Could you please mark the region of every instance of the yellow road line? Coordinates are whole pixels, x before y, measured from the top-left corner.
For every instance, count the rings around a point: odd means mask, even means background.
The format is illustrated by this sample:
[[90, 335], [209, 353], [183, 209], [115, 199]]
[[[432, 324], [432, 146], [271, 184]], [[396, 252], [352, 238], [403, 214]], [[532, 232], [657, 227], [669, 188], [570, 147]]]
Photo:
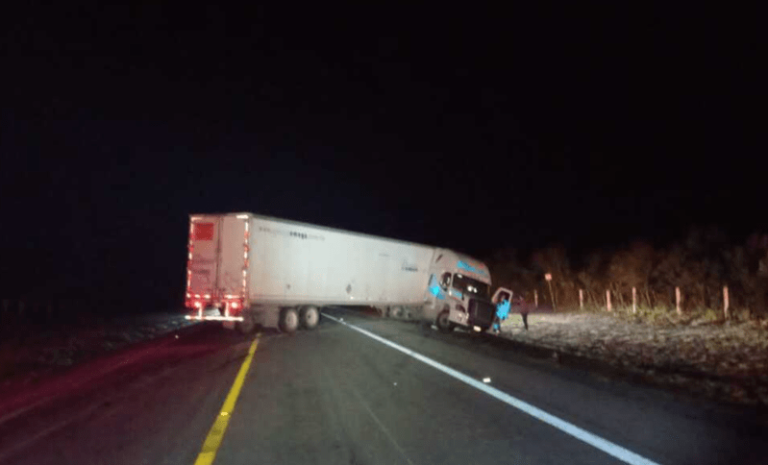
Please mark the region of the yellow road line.
[[240, 369], [219, 413], [204, 442], [202, 449], [197, 458], [194, 465], [211, 465], [214, 461], [217, 452], [220, 446], [230, 418], [233, 411], [248, 372], [252, 359], [257, 347], [260, 333], [250, 346], [247, 356]]

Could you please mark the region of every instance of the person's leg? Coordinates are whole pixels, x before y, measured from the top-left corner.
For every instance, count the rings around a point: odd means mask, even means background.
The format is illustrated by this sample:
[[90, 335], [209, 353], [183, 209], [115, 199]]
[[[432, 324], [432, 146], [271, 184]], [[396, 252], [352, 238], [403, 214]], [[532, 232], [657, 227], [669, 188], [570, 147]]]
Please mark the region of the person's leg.
[[521, 314], [523, 321], [525, 329], [528, 330], [528, 326], [527, 319], [528, 314], [526, 311], [525, 313], [521, 313]]

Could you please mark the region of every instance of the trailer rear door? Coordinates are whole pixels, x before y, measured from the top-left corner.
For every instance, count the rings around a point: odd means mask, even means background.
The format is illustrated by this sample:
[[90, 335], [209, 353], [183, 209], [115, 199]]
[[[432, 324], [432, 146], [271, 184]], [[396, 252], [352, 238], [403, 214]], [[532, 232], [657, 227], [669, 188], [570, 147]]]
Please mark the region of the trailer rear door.
[[247, 236], [248, 218], [241, 215], [200, 215], [191, 217], [189, 250], [187, 298], [200, 300], [207, 304], [224, 300], [245, 297], [247, 264], [248, 254]]
[[215, 294], [218, 269], [218, 250], [220, 217], [210, 216], [192, 216], [190, 222], [190, 230], [187, 275], [187, 298], [210, 299]]
[[220, 224], [220, 252], [218, 268], [218, 281], [217, 289], [219, 296], [225, 299], [246, 299], [247, 293], [248, 228], [249, 218], [245, 215], [227, 215], [222, 217]]

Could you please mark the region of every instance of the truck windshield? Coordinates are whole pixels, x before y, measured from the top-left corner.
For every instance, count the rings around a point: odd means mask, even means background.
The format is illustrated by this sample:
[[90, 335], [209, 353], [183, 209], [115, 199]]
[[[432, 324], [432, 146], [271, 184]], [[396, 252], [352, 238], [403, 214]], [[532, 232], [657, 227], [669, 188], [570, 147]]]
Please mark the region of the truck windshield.
[[453, 288], [465, 293], [474, 294], [487, 298], [489, 298], [489, 285], [461, 274], [454, 274], [453, 284]]

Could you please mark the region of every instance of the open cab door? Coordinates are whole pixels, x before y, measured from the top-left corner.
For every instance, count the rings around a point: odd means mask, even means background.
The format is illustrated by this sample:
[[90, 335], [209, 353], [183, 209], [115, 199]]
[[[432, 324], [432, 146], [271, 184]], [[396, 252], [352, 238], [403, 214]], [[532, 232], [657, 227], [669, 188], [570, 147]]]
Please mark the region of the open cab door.
[[511, 301], [513, 296], [513, 291], [506, 288], [500, 287], [495, 292], [492, 299], [492, 303], [497, 304], [503, 301]]

